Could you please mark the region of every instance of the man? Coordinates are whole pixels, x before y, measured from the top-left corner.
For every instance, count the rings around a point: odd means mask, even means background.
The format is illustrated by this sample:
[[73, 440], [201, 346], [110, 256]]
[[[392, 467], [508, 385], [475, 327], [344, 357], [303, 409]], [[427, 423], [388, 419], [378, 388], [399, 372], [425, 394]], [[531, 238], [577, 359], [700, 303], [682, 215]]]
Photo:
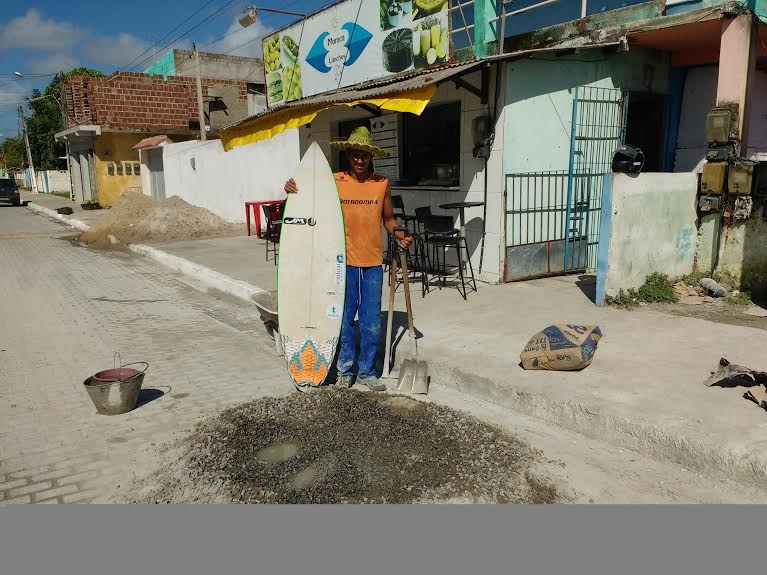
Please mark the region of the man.
[[[338, 377], [336, 385], [340, 388], [350, 388], [353, 384], [353, 368], [356, 352], [354, 327], [355, 315], [359, 316], [361, 343], [358, 364], [358, 380], [374, 391], [384, 391], [387, 387], [379, 381], [375, 373], [375, 360], [381, 328], [380, 316], [383, 281], [383, 249], [380, 230], [381, 221], [389, 234], [394, 235], [405, 249], [413, 240], [402, 232], [393, 232], [398, 223], [393, 212], [390, 183], [388, 179], [373, 172], [371, 168], [372, 157], [389, 155], [382, 149], [373, 145], [371, 135], [366, 127], [362, 126], [355, 129], [347, 140], [331, 142], [331, 146], [345, 151], [351, 170], [334, 174], [341, 200], [345, 224], [347, 259], [345, 301], [337, 365]], [[291, 178], [285, 185], [285, 192], [290, 193], [298, 192], [296, 182]]]

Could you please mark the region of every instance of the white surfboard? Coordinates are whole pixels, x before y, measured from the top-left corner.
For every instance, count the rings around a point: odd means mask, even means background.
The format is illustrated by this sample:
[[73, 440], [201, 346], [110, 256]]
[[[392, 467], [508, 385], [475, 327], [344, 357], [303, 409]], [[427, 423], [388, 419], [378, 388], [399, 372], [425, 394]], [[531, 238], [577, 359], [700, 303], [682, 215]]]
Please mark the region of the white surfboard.
[[320, 386], [327, 377], [339, 340], [345, 298], [346, 256], [344, 221], [336, 182], [327, 160], [318, 144], [313, 142], [302, 159], [294, 176], [299, 193], [289, 194], [285, 207], [280, 238], [278, 268], [278, 311], [280, 335], [289, 374], [297, 386]]

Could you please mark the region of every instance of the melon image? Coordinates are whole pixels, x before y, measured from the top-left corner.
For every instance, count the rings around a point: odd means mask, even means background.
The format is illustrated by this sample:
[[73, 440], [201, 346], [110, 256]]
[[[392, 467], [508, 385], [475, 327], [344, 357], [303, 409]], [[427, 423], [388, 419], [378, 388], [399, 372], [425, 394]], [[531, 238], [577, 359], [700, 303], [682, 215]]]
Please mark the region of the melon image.
[[384, 68], [388, 71], [394, 73], [402, 71], [410, 67], [413, 62], [413, 34], [411, 29], [403, 28], [392, 32], [384, 39], [382, 47], [382, 60]]

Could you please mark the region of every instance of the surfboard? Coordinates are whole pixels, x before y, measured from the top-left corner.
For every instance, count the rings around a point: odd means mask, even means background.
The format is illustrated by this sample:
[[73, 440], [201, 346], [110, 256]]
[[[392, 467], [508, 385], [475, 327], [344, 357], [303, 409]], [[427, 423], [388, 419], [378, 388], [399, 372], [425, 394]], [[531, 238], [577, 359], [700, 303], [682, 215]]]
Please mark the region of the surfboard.
[[289, 374], [297, 387], [318, 387], [325, 381], [335, 354], [340, 335], [345, 297], [346, 270], [346, 251], [343, 215], [336, 182], [327, 160], [318, 144], [313, 142], [301, 160], [293, 177], [297, 184], [298, 193], [288, 195], [284, 211], [279, 243], [277, 303], [280, 335]]

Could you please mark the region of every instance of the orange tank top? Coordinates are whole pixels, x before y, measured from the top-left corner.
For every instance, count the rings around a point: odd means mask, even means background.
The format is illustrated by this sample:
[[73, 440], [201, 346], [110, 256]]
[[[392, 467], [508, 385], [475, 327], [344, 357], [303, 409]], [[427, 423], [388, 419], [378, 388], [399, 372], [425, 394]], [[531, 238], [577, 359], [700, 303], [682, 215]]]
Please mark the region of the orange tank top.
[[375, 174], [363, 182], [359, 182], [352, 176], [343, 172], [334, 173], [342, 205], [345, 225], [347, 260], [347, 264], [358, 267], [367, 267], [381, 265], [383, 260], [383, 252], [381, 234], [383, 205], [388, 183], [388, 178]]

